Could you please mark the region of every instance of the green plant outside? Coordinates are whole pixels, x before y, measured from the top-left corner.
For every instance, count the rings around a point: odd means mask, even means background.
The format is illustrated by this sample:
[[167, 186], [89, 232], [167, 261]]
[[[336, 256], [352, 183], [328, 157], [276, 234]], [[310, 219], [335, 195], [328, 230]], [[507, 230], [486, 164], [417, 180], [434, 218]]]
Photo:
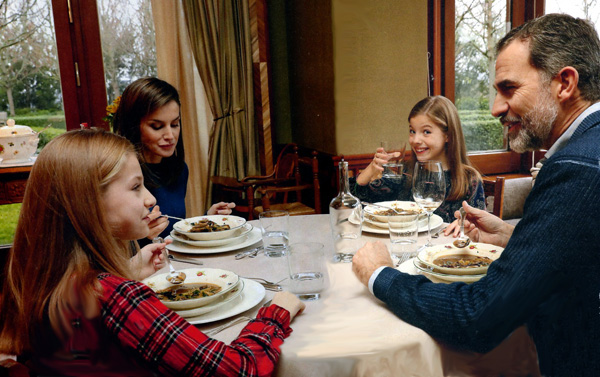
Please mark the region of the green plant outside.
[[11, 244], [13, 241], [16, 228], [21, 207], [21, 203], [12, 204], [4, 205], [0, 206], [0, 245]]
[[467, 149], [469, 152], [482, 151], [499, 150], [506, 149], [504, 142], [503, 126], [497, 118], [493, 117], [488, 110], [458, 110], [461, 121]]

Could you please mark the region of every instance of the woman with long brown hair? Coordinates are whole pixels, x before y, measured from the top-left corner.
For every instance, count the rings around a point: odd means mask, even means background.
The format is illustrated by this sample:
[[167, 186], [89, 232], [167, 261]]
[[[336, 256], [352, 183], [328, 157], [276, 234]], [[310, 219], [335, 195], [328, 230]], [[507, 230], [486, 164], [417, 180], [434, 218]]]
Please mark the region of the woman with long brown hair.
[[[270, 307], [260, 309], [258, 317], [247, 325], [242, 335], [229, 346], [209, 338], [174, 312], [164, 306], [150, 288], [135, 280], [140, 274], [129, 261], [131, 241], [148, 236], [150, 208], [155, 205], [155, 199], [144, 186], [143, 175], [133, 147], [126, 139], [115, 134], [96, 130], [70, 131], [52, 140], [39, 155], [29, 177], [13, 246], [10, 252], [0, 300], [0, 354], [24, 355], [29, 357], [31, 367], [35, 373], [46, 375], [99, 376], [194, 375], [266, 375], [272, 372], [279, 354], [279, 346], [291, 331], [288, 323], [304, 306], [295, 296], [287, 293], [275, 296]], [[152, 269], [153, 260], [148, 257], [142, 267]]]

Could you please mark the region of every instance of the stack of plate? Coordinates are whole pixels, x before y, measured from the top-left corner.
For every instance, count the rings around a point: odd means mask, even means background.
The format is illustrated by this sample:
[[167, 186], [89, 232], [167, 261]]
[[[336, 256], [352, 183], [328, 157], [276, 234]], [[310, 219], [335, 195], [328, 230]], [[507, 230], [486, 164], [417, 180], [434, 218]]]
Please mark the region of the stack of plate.
[[[379, 206], [389, 207], [399, 211], [415, 211], [419, 212], [418, 231], [421, 232], [427, 231], [427, 215], [415, 202], [407, 201], [386, 201], [374, 203], [373, 205], [367, 205], [364, 210], [363, 226], [362, 230], [370, 233], [385, 234], [389, 234], [388, 224], [387, 209]], [[431, 228], [432, 230], [443, 224], [443, 219], [439, 216], [434, 214], [431, 218]], [[353, 214], [349, 219], [350, 222], [355, 224], [360, 221]]]
[[[194, 324], [205, 323], [227, 318], [247, 310], [258, 304], [264, 298], [265, 292], [264, 288], [259, 284], [250, 280], [243, 279], [233, 272], [221, 269], [205, 268], [192, 268], [180, 270], [186, 274], [185, 283], [178, 285], [170, 284], [166, 279], [167, 273], [156, 275], [142, 281], [157, 293], [162, 303], [189, 321]], [[166, 290], [178, 293], [201, 289], [207, 286], [218, 287], [219, 291], [210, 296], [185, 298], [177, 301], [170, 300], [160, 293]]]
[[419, 252], [413, 262], [416, 269], [435, 282], [465, 282], [469, 283], [477, 281], [486, 275], [489, 264], [496, 260], [504, 249], [494, 245], [482, 243], [472, 243], [465, 248], [458, 248], [451, 244], [435, 245]]
[[[237, 216], [227, 215], [212, 215], [195, 217], [180, 221], [174, 224], [173, 229], [169, 236], [176, 242], [166, 247], [170, 250], [186, 253], [194, 253], [203, 254], [221, 252], [239, 249], [253, 244], [261, 240], [260, 229], [253, 229], [253, 225], [246, 223], [245, 219]], [[191, 225], [203, 220], [209, 220], [218, 225], [229, 225], [229, 229], [207, 232], [194, 232], [190, 231]]]

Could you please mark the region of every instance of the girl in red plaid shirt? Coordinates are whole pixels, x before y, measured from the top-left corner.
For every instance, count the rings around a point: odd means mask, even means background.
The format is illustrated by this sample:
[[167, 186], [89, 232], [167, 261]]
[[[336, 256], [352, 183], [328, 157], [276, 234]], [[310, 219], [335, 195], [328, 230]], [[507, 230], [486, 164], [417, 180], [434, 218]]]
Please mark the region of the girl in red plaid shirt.
[[47, 145], [36, 160], [29, 179], [13, 246], [10, 252], [0, 300], [0, 353], [24, 355], [35, 373], [46, 375], [92, 376], [217, 376], [271, 376], [279, 356], [281, 343], [291, 333], [290, 320], [305, 307], [295, 296], [287, 292], [275, 295], [272, 306], [260, 309], [256, 319], [250, 322], [230, 345], [209, 338], [184, 319], [163, 305], [151, 289], [134, 279], [147, 276], [164, 264], [159, 252], [165, 244], [151, 245], [141, 250], [135, 263], [128, 261], [130, 242], [148, 235], [149, 211], [156, 199], [144, 188], [142, 173], [133, 148], [125, 138], [104, 131], [82, 130], [65, 133]]

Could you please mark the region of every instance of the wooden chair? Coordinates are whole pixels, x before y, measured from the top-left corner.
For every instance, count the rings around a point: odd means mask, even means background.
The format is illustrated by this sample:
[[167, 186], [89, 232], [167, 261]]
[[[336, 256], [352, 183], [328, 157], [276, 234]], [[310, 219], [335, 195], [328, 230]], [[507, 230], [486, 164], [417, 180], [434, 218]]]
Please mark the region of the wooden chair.
[[[312, 158], [306, 158], [298, 159], [297, 154], [297, 148], [295, 148], [296, 161], [294, 169], [294, 183], [263, 186], [256, 191], [261, 194], [262, 206], [258, 206], [254, 208], [254, 216], [258, 216], [262, 211], [277, 210], [285, 210], [292, 216], [297, 215], [320, 214], [320, 186], [318, 174], [318, 161], [317, 157], [318, 153], [315, 151], [312, 152]], [[303, 164], [310, 166], [312, 173], [311, 182], [303, 183], [301, 178], [300, 167]], [[311, 207], [304, 202], [307, 195], [302, 195], [304, 190], [312, 190], [314, 207]]]
[[488, 199], [492, 199], [492, 208], [491, 213], [502, 219], [503, 212], [504, 194], [505, 177], [496, 177], [495, 180], [488, 178], [483, 178], [483, 184], [486, 201], [486, 207], [488, 207]]
[[240, 212], [247, 213], [248, 220], [254, 219], [255, 197], [255, 193], [258, 187], [265, 185], [292, 184], [296, 181], [294, 168], [298, 160], [297, 147], [294, 143], [285, 145], [278, 157], [272, 173], [264, 176], [248, 176], [238, 180], [232, 177], [218, 176], [214, 176], [210, 178], [213, 185], [213, 191], [217, 200], [226, 200], [223, 194], [228, 193], [235, 195], [236, 206], [235, 211]]

